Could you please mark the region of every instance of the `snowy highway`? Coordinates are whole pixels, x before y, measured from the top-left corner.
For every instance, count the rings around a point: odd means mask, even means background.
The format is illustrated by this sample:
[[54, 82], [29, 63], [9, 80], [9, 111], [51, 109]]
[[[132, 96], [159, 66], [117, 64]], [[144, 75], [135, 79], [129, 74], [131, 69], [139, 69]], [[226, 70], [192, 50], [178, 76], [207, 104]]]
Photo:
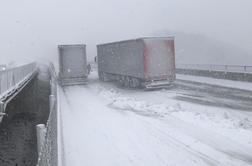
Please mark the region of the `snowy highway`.
[[233, 88], [230, 83], [225, 89], [221, 83], [227, 85], [226, 80], [217, 85], [207, 85], [198, 79], [198, 83], [192, 82], [193, 77], [185, 77], [183, 80], [183, 75], [179, 75], [179, 79], [174, 86], [168, 89], [149, 91], [126, 89], [120, 87], [113, 83], [109, 83], [99, 82], [97, 75], [91, 72], [91, 77], [88, 85], [66, 87], [60, 90], [60, 99], [62, 115], [62, 122], [64, 146], [64, 153], [66, 166], [78, 166], [82, 165], [93, 166], [129, 166], [133, 165], [140, 166], [201, 166], [208, 165], [213, 166], [217, 165], [224, 166], [241, 166], [252, 165], [252, 112], [250, 112], [252, 107], [251, 99], [252, 91], [247, 90], [244, 86], [241, 89]]

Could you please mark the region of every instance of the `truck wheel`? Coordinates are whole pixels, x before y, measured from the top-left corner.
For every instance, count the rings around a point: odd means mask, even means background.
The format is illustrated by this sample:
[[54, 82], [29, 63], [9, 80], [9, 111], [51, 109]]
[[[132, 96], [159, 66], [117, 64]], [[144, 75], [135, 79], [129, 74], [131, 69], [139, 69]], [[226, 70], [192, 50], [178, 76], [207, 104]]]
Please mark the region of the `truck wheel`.
[[124, 76], [118, 76], [118, 79], [117, 79], [120, 85], [120, 86], [124, 86]]
[[125, 76], [124, 83], [125, 88], [126, 87], [130, 87], [130, 78], [131, 77]]
[[104, 82], [106, 82], [110, 81], [110, 75], [108, 73], [104, 72], [102, 72], [102, 78]]
[[99, 79], [102, 81], [109, 81], [107, 74], [103, 72], [99, 72]]
[[130, 80], [130, 88], [135, 88], [134, 80], [135, 79], [131, 77]]
[[132, 88], [136, 88], [140, 87], [140, 80], [137, 78], [131, 78], [130, 85]]
[[109, 81], [108, 76], [108, 74], [104, 72], [103, 73], [103, 79], [105, 82]]
[[98, 73], [99, 79], [100, 81], [104, 81], [103, 74], [104, 73], [100, 72]]

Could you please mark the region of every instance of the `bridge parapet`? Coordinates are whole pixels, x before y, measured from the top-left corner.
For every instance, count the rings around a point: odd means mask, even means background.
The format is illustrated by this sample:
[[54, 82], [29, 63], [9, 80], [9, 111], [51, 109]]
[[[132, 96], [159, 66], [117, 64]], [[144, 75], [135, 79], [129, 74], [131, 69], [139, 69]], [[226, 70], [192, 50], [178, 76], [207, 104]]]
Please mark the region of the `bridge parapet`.
[[198, 64], [177, 64], [176, 67], [176, 72], [179, 74], [186, 74], [199, 76], [203, 76], [216, 78], [232, 80], [236, 80], [243, 81], [252, 82], [252, 66], [231, 65], [214, 65], [208, 64], [210, 65]]
[[8, 102], [20, 92], [25, 85], [30, 81], [37, 71], [37, 67], [36, 63], [32, 63], [25, 65], [0, 71], [0, 101], [1, 107], [0, 105], [1, 110], [0, 111], [1, 113], [5, 111], [4, 110]]
[[228, 72], [245, 73], [251, 73], [252, 75], [252, 66], [233, 65], [222, 65], [206, 64], [178, 64], [175, 66], [179, 69], [196, 70], [200, 70], [215, 71]]

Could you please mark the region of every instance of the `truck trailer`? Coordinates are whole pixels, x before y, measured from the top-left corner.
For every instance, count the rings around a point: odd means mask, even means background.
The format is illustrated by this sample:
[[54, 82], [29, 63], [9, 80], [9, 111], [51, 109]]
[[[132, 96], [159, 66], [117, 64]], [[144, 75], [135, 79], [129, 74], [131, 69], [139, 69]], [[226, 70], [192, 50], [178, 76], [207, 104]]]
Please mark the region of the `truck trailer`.
[[87, 63], [86, 50], [86, 45], [60, 45], [58, 46], [59, 56], [59, 83], [63, 86], [72, 85], [85, 84], [87, 83], [87, 79], [89, 72]]
[[175, 68], [175, 58], [174, 37], [154, 37], [150, 38], [142, 38], [131, 40], [102, 44], [97, 46], [98, 68], [98, 73], [100, 81], [109, 81], [113, 80], [117, 81], [122, 85], [126, 87], [137, 88], [144, 88], [148, 89], [155, 88], [166, 87], [170, 85], [174, 81], [176, 77]]

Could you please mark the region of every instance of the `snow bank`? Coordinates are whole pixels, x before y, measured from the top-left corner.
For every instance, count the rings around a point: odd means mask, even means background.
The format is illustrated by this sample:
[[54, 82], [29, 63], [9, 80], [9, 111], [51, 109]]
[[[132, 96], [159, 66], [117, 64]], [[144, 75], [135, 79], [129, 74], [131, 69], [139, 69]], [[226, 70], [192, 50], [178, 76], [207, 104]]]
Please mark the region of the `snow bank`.
[[61, 106], [63, 114], [63, 130], [67, 165], [133, 165], [141, 165], [145, 166], [160, 165], [188, 165], [192, 166], [215, 165], [251, 165], [252, 143], [252, 135], [251, 120], [252, 115], [238, 110], [237, 111], [218, 107], [213, 107], [177, 100], [176, 96], [183, 95], [175, 90], [163, 90], [149, 91], [133, 90], [118, 88], [112, 83], [105, 83], [97, 81], [97, 75], [94, 71], [89, 78], [90, 83], [84, 86], [76, 86], [65, 88], [64, 93], [60, 95], [63, 102]]
[[[124, 111], [130, 111], [142, 115], [146, 116], [150, 116], [159, 118], [166, 119], [170, 117], [175, 117], [183, 121], [194, 125], [203, 127], [207, 130], [211, 130], [216, 132], [222, 135], [232, 139], [237, 142], [241, 144], [248, 145], [248, 144], [252, 147], [252, 119], [243, 114], [238, 113], [230, 109], [212, 107], [208, 106], [204, 106], [190, 103], [174, 101], [170, 99], [167, 99], [166, 102], [157, 103], [144, 100], [138, 100], [136, 94], [136, 97], [125, 97], [125, 94], [121, 93], [117, 90], [112, 88], [108, 89], [98, 85], [99, 95], [108, 101], [108, 106], [117, 110]], [[155, 91], [152, 93], [156, 93]]]

